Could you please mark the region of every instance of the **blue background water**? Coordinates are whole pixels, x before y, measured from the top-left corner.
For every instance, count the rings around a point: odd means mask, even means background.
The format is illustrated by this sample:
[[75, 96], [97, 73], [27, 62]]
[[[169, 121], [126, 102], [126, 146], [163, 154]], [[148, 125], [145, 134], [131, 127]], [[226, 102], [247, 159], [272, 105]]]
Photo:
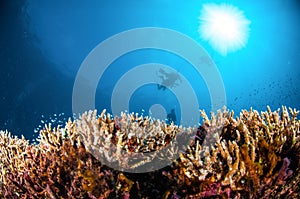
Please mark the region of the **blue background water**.
[[[17, 135], [24, 134], [29, 138], [33, 135], [33, 129], [38, 128], [42, 120], [57, 118], [62, 119], [72, 115], [72, 91], [76, 74], [82, 62], [91, 50], [101, 42], [119, 32], [134, 28], [151, 26], [169, 28], [187, 35], [199, 43], [209, 54], [215, 62], [222, 77], [226, 91], [226, 106], [236, 112], [252, 107], [260, 111], [264, 111], [269, 104], [273, 110], [284, 105], [300, 109], [300, 64], [300, 2], [296, 0], [269, 0], [248, 2], [235, 0], [231, 1], [209, 1], [157, 0], [147, 1], [143, 0], [135, 1], [83, 1], [33, 0], [28, 2], [19, 0], [14, 1], [4, 0], [0, 3], [1, 28], [0, 47], [1, 80], [0, 89], [0, 129], [7, 129]], [[209, 2], [220, 3], [229, 3], [239, 8], [251, 22], [249, 40], [245, 48], [230, 54], [223, 56], [214, 51], [207, 42], [201, 39], [198, 32], [199, 23], [198, 19], [202, 5]], [[110, 98], [115, 84], [122, 75], [131, 68], [137, 65], [152, 62], [162, 63], [172, 67], [185, 76], [196, 90], [200, 108], [209, 111], [211, 106], [209, 93], [204, 82], [186, 62], [178, 57], [169, 53], [155, 50], [145, 50], [133, 52], [121, 57], [113, 63], [105, 73], [100, 81], [96, 95], [96, 108], [100, 110], [105, 108], [111, 111]], [[176, 98], [169, 90], [163, 91], [157, 89], [157, 85], [147, 85], [138, 89], [131, 98], [129, 110], [139, 112], [143, 109], [147, 112], [150, 106], [154, 104], [162, 104], [168, 114], [174, 107], [178, 119], [181, 113], [179, 104]]]

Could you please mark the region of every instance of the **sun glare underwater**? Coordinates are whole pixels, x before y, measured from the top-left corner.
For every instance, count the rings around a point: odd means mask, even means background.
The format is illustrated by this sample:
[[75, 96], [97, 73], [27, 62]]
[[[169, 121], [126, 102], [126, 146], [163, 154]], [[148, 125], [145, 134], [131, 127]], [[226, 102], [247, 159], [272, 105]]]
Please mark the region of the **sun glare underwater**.
[[215, 50], [224, 56], [228, 53], [233, 52], [242, 48], [245, 47], [248, 40], [250, 30], [249, 26], [251, 22], [244, 16], [243, 12], [236, 7], [232, 5], [228, 4], [205, 4], [202, 9], [201, 14], [199, 18], [200, 22], [200, 25], [198, 30], [202, 38], [210, 43]]
[[230, 0], [154, 0], [148, 1], [134, 0], [126, 1], [114, 0], [106, 1], [92, 0], [88, 1], [34, 0], [5, 0], [0, 3], [0, 19], [2, 27], [0, 34], [0, 94], [0, 198], [76, 198], [80, 199], [145, 198], [181, 199], [188, 198], [255, 198], [300, 198], [300, 44], [300, 0], [270, 0], [252, 1]]

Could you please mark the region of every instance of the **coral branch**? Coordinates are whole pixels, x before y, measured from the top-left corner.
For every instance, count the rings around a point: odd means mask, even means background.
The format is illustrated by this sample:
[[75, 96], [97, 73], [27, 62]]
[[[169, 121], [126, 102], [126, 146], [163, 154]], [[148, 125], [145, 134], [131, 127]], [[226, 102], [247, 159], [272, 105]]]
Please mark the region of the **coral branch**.
[[[199, 111], [204, 120], [200, 127], [185, 128], [134, 114], [128, 114], [122, 113], [120, 117], [113, 118], [104, 110], [99, 116], [95, 110], [84, 113], [80, 118], [73, 121], [70, 118], [64, 127], [53, 128], [49, 125], [40, 131], [38, 144], [30, 144], [24, 137], [20, 139], [5, 131], [0, 131], [0, 198], [88, 198], [92, 199], [113, 198], [225, 198], [300, 198], [300, 121], [296, 118], [299, 112], [294, 109], [283, 107], [274, 112], [267, 106], [267, 111], [259, 113], [251, 108], [249, 111], [243, 109], [238, 117], [234, 118], [234, 112], [225, 109], [209, 116], [203, 111]], [[111, 165], [131, 171], [147, 168], [153, 169], [160, 164], [169, 166], [146, 173], [139, 173], [121, 172], [106, 165]], [[184, 139], [188, 140], [190, 144], [179, 150], [178, 143]], [[159, 152], [168, 146], [165, 153]], [[176, 161], [173, 157], [179, 157]]]

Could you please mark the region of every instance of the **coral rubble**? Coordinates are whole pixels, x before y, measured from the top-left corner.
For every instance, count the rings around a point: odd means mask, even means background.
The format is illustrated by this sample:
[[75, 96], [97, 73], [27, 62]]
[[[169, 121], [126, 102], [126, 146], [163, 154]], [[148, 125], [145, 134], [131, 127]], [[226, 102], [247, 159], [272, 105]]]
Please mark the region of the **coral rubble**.
[[[64, 127], [53, 128], [49, 125], [40, 131], [38, 144], [31, 144], [24, 137], [20, 138], [14, 137], [8, 132], [0, 131], [0, 150], [1, 154], [0, 163], [0, 198], [7, 198], [116, 198], [263, 198], [300, 198], [300, 192], [300, 122], [297, 118], [298, 111], [284, 107], [273, 112], [268, 107], [267, 111], [260, 114], [254, 110], [243, 110], [238, 117], [234, 118], [234, 114], [225, 108], [216, 115], [207, 116], [204, 110], [200, 112], [203, 120], [202, 126], [185, 128], [146, 117], [142, 117], [135, 114], [123, 114], [119, 117], [113, 118], [104, 111], [98, 116], [96, 111], [85, 112], [79, 119], [73, 121], [69, 120]], [[185, 146], [179, 145], [186, 142]]]

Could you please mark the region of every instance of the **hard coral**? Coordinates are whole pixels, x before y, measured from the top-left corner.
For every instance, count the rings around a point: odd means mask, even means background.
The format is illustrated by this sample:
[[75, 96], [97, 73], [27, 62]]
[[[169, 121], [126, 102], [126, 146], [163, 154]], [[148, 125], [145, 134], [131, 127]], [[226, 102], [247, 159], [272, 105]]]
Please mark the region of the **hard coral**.
[[[19, 162], [16, 162], [11, 165], [11, 161], [18, 157], [14, 150], [1, 142], [1, 152], [6, 151], [8, 156], [1, 159], [2, 170], [6, 171], [1, 173], [3, 186], [1, 188], [2, 196], [8, 198], [102, 198], [106, 198], [112, 192], [114, 185], [114, 178], [115, 174], [109, 169], [102, 165], [89, 153], [85, 149], [80, 140], [76, 138], [75, 132], [69, 131], [71, 128], [61, 129], [59, 128], [55, 129], [48, 127], [40, 132], [39, 145], [30, 145], [26, 141], [19, 140], [20, 145], [15, 147], [21, 152], [21, 158]], [[2, 134], [1, 140], [14, 140], [7, 134]], [[74, 124], [70, 122], [66, 125], [70, 127]], [[66, 131], [63, 135], [61, 131]]]
[[300, 121], [296, 119], [298, 111], [289, 109], [289, 113], [285, 106], [280, 110], [272, 112], [268, 106], [268, 111], [260, 114], [256, 111], [250, 109], [250, 111], [243, 110], [235, 120], [232, 113], [224, 109], [223, 112], [219, 111], [217, 117], [213, 114], [210, 120], [203, 110], [201, 113], [204, 119], [201, 129], [200, 135], [206, 135], [202, 145], [199, 144], [201, 140], [197, 139], [188, 147], [186, 152], [181, 154], [179, 160], [173, 164], [172, 170], [165, 174], [171, 180], [176, 181], [172, 191], [182, 196], [188, 198], [205, 198], [209, 197], [234, 198], [279, 198], [283, 197], [290, 198], [295, 198], [299, 197], [300, 189], [298, 185], [300, 184], [299, 172], [300, 164], [300, 128], [299, 130]]
[[[30, 144], [24, 137], [20, 139], [12, 136], [7, 132], [0, 131], [0, 150], [1, 154], [0, 163], [0, 198], [7, 198], [118, 198], [226, 198], [295, 198], [300, 197], [300, 171], [300, 122], [297, 118], [298, 111], [284, 108], [273, 113], [268, 106], [268, 111], [260, 113], [253, 110], [248, 111], [244, 110], [235, 119], [233, 113], [227, 110], [219, 111], [216, 117], [213, 113], [210, 118], [202, 110], [203, 124], [197, 128], [184, 128], [135, 114], [122, 114], [120, 118], [112, 118], [104, 112], [98, 116], [96, 111], [91, 111], [84, 114], [78, 119], [74, 121], [69, 120], [64, 128], [47, 126], [40, 133], [37, 145]], [[180, 149], [180, 144], [184, 138], [188, 140], [192, 137], [190, 144]], [[113, 168], [118, 168], [134, 172], [150, 169], [145, 173], [127, 173]], [[156, 170], [152, 167], [164, 165], [173, 161], [172, 165]], [[158, 152], [168, 147], [165, 153]]]
[[77, 130], [87, 150], [102, 162], [114, 168], [128, 172], [140, 173], [141, 172], [148, 172], [167, 165], [174, 159], [178, 153], [178, 135], [184, 133], [185, 138], [193, 134], [193, 129], [179, 127], [173, 124], [167, 124], [163, 121], [152, 119], [148, 117], [143, 117], [136, 114], [128, 114], [122, 113], [120, 118], [116, 117], [112, 119], [104, 110], [97, 118], [97, 111], [90, 111], [82, 115], [80, 119], [77, 122]]
[[[135, 169], [144, 165], [151, 161], [159, 161], [164, 158], [168, 159], [168, 157], [161, 157], [157, 151], [171, 142], [180, 128], [174, 125], [167, 125], [160, 121], [142, 117], [132, 114], [122, 114], [122, 118], [117, 118], [111, 119], [109, 114], [105, 114], [104, 110], [101, 115], [97, 115], [97, 111], [90, 111], [85, 113], [78, 120], [72, 121], [70, 119], [64, 128], [52, 128], [48, 126], [41, 130], [37, 145], [31, 145], [24, 139], [13, 138], [7, 133], [1, 133], [1, 152], [8, 155], [2, 157], [0, 164], [2, 169], [1, 178], [2, 185], [1, 191], [2, 197], [13, 198], [114, 198], [119, 197], [126, 198], [130, 196], [130, 193], [137, 196], [147, 192], [151, 193], [147, 187], [153, 188], [152, 183], [145, 184], [139, 181], [134, 182], [125, 176], [131, 174], [124, 174], [117, 170], [113, 170], [105, 165], [116, 162], [120, 167]], [[148, 157], [141, 152], [151, 152], [155, 152]], [[174, 155], [176, 151], [169, 151], [166, 154]], [[99, 152], [102, 156], [96, 156]], [[132, 192], [133, 183], [135, 186]], [[22, 157], [18, 158], [21, 153]]]

